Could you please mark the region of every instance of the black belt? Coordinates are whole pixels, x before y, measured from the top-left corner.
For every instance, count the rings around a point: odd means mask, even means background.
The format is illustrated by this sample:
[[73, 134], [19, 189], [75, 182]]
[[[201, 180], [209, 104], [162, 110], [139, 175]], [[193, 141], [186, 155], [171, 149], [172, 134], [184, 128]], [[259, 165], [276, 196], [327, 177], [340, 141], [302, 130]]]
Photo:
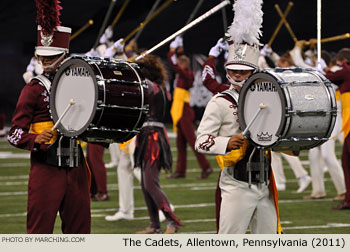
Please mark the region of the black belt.
[[78, 144], [76, 139], [59, 136], [53, 144], [48, 147], [46, 154], [46, 163], [50, 165], [55, 166], [68, 168], [79, 167], [80, 147]]
[[[265, 173], [267, 170], [267, 174], [264, 174], [264, 179], [262, 182], [260, 178], [261, 174], [260, 171], [261, 163], [251, 163], [251, 183], [256, 184], [267, 182], [268, 182], [269, 175], [270, 171], [266, 163], [264, 169]], [[227, 168], [234, 170], [228, 173], [234, 177], [234, 178], [240, 181], [246, 182], [249, 183], [249, 173], [247, 167], [241, 166], [235, 166], [233, 167], [229, 167]]]
[[232, 175], [236, 179], [240, 181], [246, 182], [250, 185], [252, 183], [257, 184], [264, 183], [268, 184], [269, 180], [270, 167], [269, 162], [264, 150], [255, 148], [250, 143], [247, 148], [246, 152], [242, 159], [237, 162], [233, 169]]

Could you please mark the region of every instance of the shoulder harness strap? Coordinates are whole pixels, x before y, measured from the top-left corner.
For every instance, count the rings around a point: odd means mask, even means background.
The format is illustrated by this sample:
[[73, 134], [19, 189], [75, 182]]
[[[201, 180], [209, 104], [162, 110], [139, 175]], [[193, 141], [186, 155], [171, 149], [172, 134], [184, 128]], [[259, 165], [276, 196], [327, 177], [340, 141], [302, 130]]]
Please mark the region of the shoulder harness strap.
[[221, 92], [219, 96], [225, 97], [223, 96], [229, 96], [232, 100], [233, 98], [234, 102], [238, 105], [238, 101], [239, 95], [236, 91], [231, 89], [228, 89], [226, 90], [222, 92]]
[[34, 77], [33, 76], [32, 80], [35, 79], [41, 82], [45, 87], [49, 94], [50, 94], [51, 81], [49, 79], [42, 75], [38, 75]]

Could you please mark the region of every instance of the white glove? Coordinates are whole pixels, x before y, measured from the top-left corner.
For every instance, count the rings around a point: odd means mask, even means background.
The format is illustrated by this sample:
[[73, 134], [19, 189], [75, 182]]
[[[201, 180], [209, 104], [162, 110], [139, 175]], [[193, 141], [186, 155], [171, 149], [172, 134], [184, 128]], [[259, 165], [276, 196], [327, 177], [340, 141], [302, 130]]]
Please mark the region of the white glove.
[[33, 72], [31, 71], [27, 71], [23, 74], [23, 78], [26, 84], [30, 82], [30, 81], [34, 76]]
[[184, 47], [183, 46], [183, 38], [179, 36], [177, 36], [170, 44], [170, 48]]
[[177, 44], [178, 42], [178, 47], [183, 47], [183, 38], [180, 36], [178, 36], [174, 39], [178, 41]]
[[218, 57], [221, 53], [222, 52], [227, 52], [229, 48], [227, 41], [224, 41], [223, 38], [220, 38], [217, 42], [215, 46], [211, 48], [209, 52], [209, 56], [211, 56]]
[[120, 38], [119, 40], [115, 42], [113, 46], [115, 50], [115, 51], [117, 54], [125, 52], [124, 51], [124, 49], [125, 43], [122, 44], [121, 42], [123, 41], [123, 38]]
[[228, 42], [223, 40], [224, 39], [219, 39], [220, 43], [218, 43], [221, 50], [225, 52], [225, 53], [229, 51], [229, 46]]
[[104, 33], [101, 37], [99, 41], [99, 43], [104, 44], [102, 43], [106, 43], [109, 39], [111, 39], [113, 35], [113, 31], [112, 31], [111, 27], [107, 27]]
[[39, 75], [43, 73], [43, 68], [41, 64], [40, 65], [38, 61], [36, 61], [34, 69], [34, 73], [35, 75]]
[[88, 52], [84, 54], [87, 56], [92, 57], [98, 57], [99, 55], [97, 51], [93, 48]]
[[104, 57], [114, 57], [115, 54], [118, 53], [116, 54], [123, 53], [124, 51], [124, 44], [121, 44], [121, 43], [123, 40], [123, 38], [120, 39], [114, 43], [111, 47], [107, 48], [105, 52]]
[[104, 33], [107, 39], [111, 39], [113, 35], [113, 31], [111, 27], [109, 26], [108, 26], [105, 31]]
[[321, 73], [325, 74], [324, 70], [322, 69], [324, 69], [328, 66], [327, 65], [323, 59], [322, 60], [322, 57], [320, 61], [316, 61], [316, 65], [315, 66], [317, 71], [321, 72]]
[[269, 56], [273, 51], [271, 47], [269, 46], [267, 45], [269, 44], [265, 44], [263, 48], [260, 50], [260, 54], [264, 56]]
[[28, 65], [26, 69], [26, 71], [29, 71], [33, 72], [35, 67], [35, 64], [39, 63], [33, 58], [35, 57], [32, 57], [29, 64]]
[[114, 45], [112, 46], [107, 48], [103, 56], [104, 57], [113, 57], [115, 55], [114, 46]]
[[228, 51], [225, 51], [224, 56], [225, 61], [227, 61], [228, 57], [228, 53], [229, 55]]

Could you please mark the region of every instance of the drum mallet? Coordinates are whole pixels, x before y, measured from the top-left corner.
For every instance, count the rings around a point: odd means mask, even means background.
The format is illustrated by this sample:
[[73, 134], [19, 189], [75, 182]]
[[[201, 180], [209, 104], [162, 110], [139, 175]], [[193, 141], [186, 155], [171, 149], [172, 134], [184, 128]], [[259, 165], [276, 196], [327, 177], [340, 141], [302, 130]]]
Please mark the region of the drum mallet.
[[66, 114], [71, 107], [71, 106], [75, 104], [75, 100], [74, 99], [70, 99], [69, 103], [62, 114], [59, 118], [55, 124], [52, 128], [51, 130], [53, 131], [53, 130], [57, 128], [58, 125]]
[[256, 119], [258, 115], [261, 111], [263, 109], [267, 107], [268, 106], [262, 103], [260, 103], [259, 106], [259, 108], [251, 120], [248, 124], [246, 128], [243, 132], [243, 134], [245, 137], [248, 131], [252, 125], [253, 123]]

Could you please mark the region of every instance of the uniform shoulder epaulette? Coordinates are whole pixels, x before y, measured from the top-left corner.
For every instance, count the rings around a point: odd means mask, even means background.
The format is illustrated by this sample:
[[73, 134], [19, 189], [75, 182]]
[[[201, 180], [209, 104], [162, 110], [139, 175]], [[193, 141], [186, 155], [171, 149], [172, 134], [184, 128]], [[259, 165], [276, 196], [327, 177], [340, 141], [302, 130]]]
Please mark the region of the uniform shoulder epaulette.
[[229, 100], [234, 103], [237, 104], [238, 104], [238, 101], [239, 95], [235, 90], [231, 89], [228, 89], [218, 94], [218, 97], [229, 97]]
[[34, 80], [36, 80], [41, 83], [43, 84], [49, 94], [50, 92], [51, 82], [48, 78], [43, 75], [38, 75], [32, 78], [30, 83]]

